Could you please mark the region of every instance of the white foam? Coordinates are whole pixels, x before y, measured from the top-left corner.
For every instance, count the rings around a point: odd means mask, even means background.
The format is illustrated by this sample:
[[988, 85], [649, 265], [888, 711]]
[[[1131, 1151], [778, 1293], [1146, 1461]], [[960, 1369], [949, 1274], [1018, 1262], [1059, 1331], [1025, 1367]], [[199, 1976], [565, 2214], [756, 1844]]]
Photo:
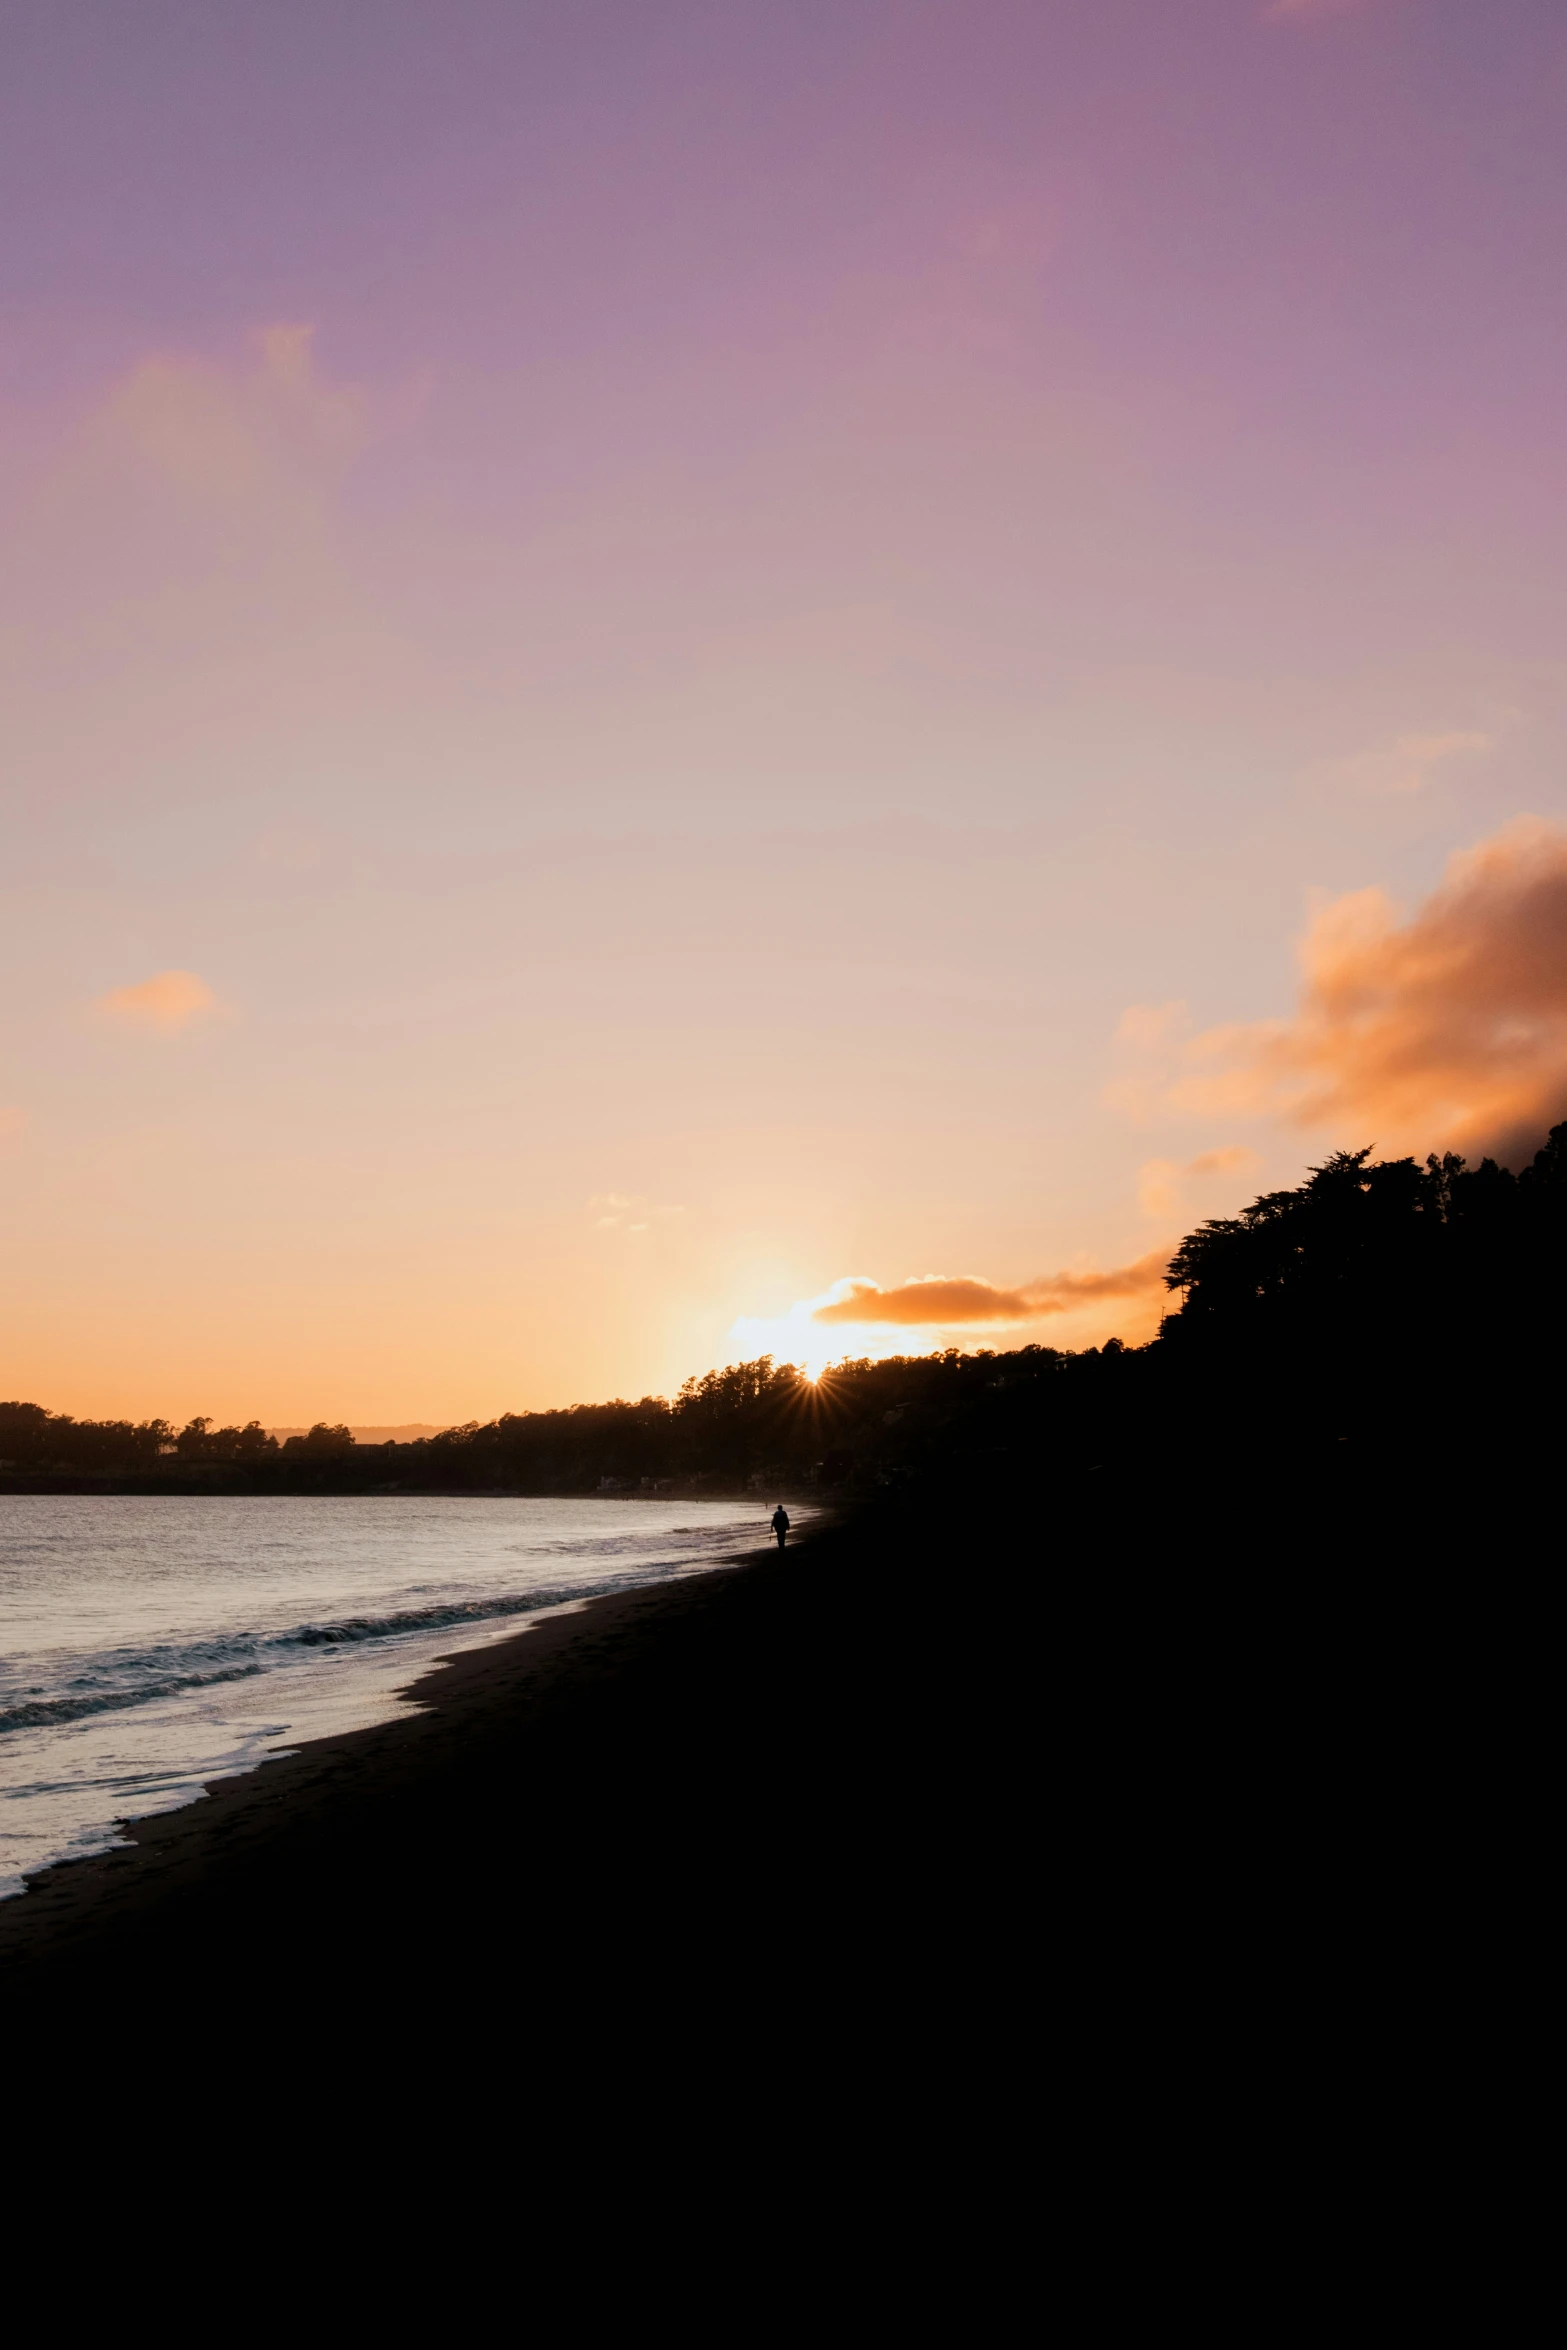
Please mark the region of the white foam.
[[519, 1500], [402, 1496], [312, 1498], [0, 1496], [0, 1897], [22, 1891], [28, 1872], [124, 1841], [115, 1825], [197, 1800], [205, 1782], [242, 1772], [299, 1742], [396, 1717], [404, 1690], [442, 1655], [518, 1629], [537, 1616], [603, 1593], [698, 1571], [767, 1538], [764, 1517], [739, 1503]]

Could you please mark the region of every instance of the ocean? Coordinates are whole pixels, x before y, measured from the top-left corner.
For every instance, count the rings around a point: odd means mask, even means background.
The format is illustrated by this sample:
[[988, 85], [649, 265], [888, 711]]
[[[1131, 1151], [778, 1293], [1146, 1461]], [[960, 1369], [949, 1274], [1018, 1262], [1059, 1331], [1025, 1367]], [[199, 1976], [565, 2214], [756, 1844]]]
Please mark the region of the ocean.
[[532, 1617], [598, 1596], [700, 1571], [767, 1540], [766, 1510], [741, 1503], [440, 1497], [92, 1497], [0, 1495], [0, 1898], [23, 1892], [26, 1873], [125, 1841], [116, 1824], [195, 1801], [205, 1781], [240, 1773], [304, 1740], [396, 1718], [401, 1692], [441, 1655], [514, 1633]]

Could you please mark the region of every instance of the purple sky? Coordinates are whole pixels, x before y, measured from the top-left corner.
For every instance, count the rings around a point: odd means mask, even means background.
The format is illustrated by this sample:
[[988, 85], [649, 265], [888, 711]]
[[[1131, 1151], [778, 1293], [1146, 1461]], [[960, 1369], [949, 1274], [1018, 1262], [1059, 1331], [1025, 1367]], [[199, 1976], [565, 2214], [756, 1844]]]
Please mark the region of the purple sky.
[[[1409, 1146], [1364, 1090], [1309, 1131], [1256, 1088], [1199, 1094], [1157, 1059], [1219, 1025], [1293, 1019], [1312, 905], [1376, 886], [1414, 909], [1459, 852], [1524, 814], [1563, 820], [1563, 336], [1567, 283], [1567, 15], [1546, 0], [1400, 0], [1262, 8], [1237, 0], [811, 5], [0, 4], [0, 778], [7, 840], [0, 947], [14, 1011], [0, 1060], [0, 1211], [22, 1256], [0, 1389], [71, 1409], [430, 1419], [674, 1383], [745, 1342], [792, 1346], [807, 1301], [843, 1281], [975, 1276], [1013, 1294], [1127, 1264], [1338, 1143]], [[1077, 1344], [1133, 1324], [1121, 1299], [1020, 1329]], [[194, 973], [211, 997], [120, 997], [169, 971]], [[1474, 1125], [1432, 1092], [1426, 1146]]]

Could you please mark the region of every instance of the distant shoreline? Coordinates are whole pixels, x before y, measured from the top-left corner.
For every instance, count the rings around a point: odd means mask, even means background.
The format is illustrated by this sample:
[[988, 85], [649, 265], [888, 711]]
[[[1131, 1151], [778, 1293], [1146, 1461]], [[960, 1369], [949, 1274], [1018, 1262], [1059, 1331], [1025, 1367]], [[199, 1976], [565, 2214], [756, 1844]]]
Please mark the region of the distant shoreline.
[[606, 1491], [594, 1486], [470, 1485], [415, 1476], [397, 1479], [354, 1473], [352, 1463], [269, 1463], [258, 1473], [224, 1463], [205, 1468], [184, 1467], [167, 1474], [93, 1476], [83, 1473], [0, 1475], [0, 1496], [41, 1496], [287, 1498], [345, 1497], [403, 1499], [519, 1499], [634, 1502], [698, 1501], [793, 1502], [830, 1498], [785, 1479], [762, 1486], [707, 1479], [663, 1480]]

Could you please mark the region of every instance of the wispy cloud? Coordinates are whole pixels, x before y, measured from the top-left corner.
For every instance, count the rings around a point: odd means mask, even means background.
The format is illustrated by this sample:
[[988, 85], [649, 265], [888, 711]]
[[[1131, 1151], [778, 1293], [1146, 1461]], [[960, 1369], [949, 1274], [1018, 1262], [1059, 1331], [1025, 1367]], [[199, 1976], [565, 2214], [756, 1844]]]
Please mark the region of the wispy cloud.
[[1112, 1271], [1059, 1272], [1009, 1290], [976, 1276], [924, 1275], [884, 1288], [871, 1279], [851, 1277], [837, 1283], [827, 1297], [811, 1308], [811, 1318], [816, 1324], [935, 1329], [1033, 1322], [1104, 1302], [1146, 1296], [1160, 1289], [1170, 1252], [1165, 1248]]
[[683, 1206], [657, 1203], [639, 1195], [626, 1195], [613, 1192], [594, 1196], [588, 1203], [596, 1229], [640, 1233], [646, 1232], [655, 1224], [684, 1214]]
[[28, 1112], [18, 1105], [0, 1104], [0, 1148], [18, 1138], [29, 1124]]
[[408, 654], [395, 655], [361, 572], [350, 560], [340, 495], [343, 476], [370, 434], [365, 402], [357, 391], [321, 378], [305, 327], [272, 326], [232, 365], [174, 352], [145, 357], [28, 478], [3, 515], [8, 559], [0, 583], [0, 762], [49, 774], [53, 791], [97, 795], [210, 793], [219, 775], [230, 793], [275, 793], [280, 777], [313, 766], [315, 748], [331, 735], [335, 757], [364, 734], [380, 736], [406, 687]]
[[1384, 1147], [1478, 1146], [1513, 1155], [1567, 1112], [1567, 832], [1526, 817], [1451, 859], [1442, 884], [1406, 920], [1377, 888], [1340, 896], [1317, 909], [1302, 946], [1302, 998], [1293, 1019], [1220, 1027], [1192, 1040], [1184, 1049], [1186, 1069], [1166, 1094], [1173, 1107], [1207, 1113], [1271, 1113]]
[[168, 969], [140, 983], [115, 989], [98, 1001], [97, 1009], [104, 1015], [123, 1024], [168, 1032], [177, 1030], [215, 1008], [217, 1000], [211, 988], [197, 975], [186, 970]]
[[78, 460], [78, 471], [120, 471], [134, 464], [143, 474], [225, 504], [273, 497], [296, 484], [301, 470], [332, 469], [361, 448], [367, 433], [366, 403], [356, 388], [324, 384], [313, 367], [313, 328], [299, 324], [273, 324], [253, 337], [251, 364], [242, 370], [230, 370], [183, 355], [149, 357], [119, 386], [95, 419]]
[[1116, 1073], [1104, 1089], [1103, 1101], [1139, 1122], [1146, 1122], [1162, 1107], [1170, 1056], [1179, 1037], [1190, 1028], [1188, 1005], [1178, 998], [1156, 1006], [1134, 1005], [1127, 1008], [1118, 1025], [1114, 1042]]
[[1142, 1213], [1164, 1224], [1181, 1217], [1186, 1185], [1190, 1179], [1202, 1181], [1260, 1166], [1260, 1154], [1245, 1145], [1230, 1145], [1204, 1152], [1184, 1163], [1162, 1158], [1146, 1161], [1139, 1171], [1138, 1198]]
[[1331, 763], [1327, 771], [1332, 778], [1371, 792], [1396, 795], [1413, 795], [1427, 786], [1442, 767], [1487, 753], [1495, 747], [1492, 736], [1473, 730], [1401, 735], [1388, 744], [1372, 748]]

